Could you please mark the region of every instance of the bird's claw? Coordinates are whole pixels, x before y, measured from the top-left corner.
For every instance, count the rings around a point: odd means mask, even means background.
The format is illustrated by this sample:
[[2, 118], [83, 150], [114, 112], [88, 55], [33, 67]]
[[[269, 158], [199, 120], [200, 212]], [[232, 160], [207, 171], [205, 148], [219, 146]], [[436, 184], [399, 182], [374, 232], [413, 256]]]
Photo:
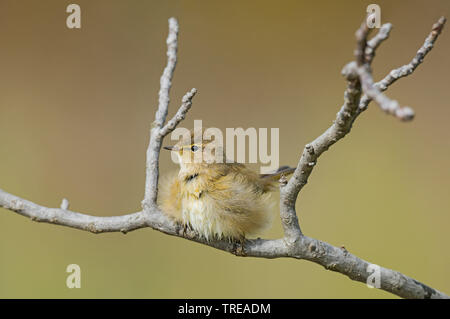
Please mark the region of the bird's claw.
[[236, 241], [234, 243], [234, 254], [238, 256], [246, 256], [245, 249], [245, 237], [243, 237]]

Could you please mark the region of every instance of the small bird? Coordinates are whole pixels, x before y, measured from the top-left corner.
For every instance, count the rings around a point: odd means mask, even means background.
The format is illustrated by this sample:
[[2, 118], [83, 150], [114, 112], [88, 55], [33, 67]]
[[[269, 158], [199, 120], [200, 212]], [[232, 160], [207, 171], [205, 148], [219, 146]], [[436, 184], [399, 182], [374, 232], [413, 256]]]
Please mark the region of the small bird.
[[[163, 211], [170, 217], [182, 225], [185, 229], [189, 227], [207, 240], [218, 239], [227, 239], [231, 241], [243, 243], [246, 237], [254, 234], [266, 228], [271, 224], [274, 202], [272, 193], [276, 188], [280, 177], [292, 173], [294, 169], [287, 166], [280, 167], [277, 171], [271, 174], [259, 174], [248, 168], [244, 164], [226, 161], [224, 149], [215, 143], [215, 139], [203, 139], [203, 129], [196, 134], [192, 129], [190, 136], [185, 136], [176, 145], [163, 148], [175, 152], [179, 159], [180, 169], [178, 173], [168, 177], [160, 183], [160, 189], [159, 204]], [[202, 152], [200, 162], [198, 158], [198, 152]], [[199, 135], [200, 139], [194, 140]]]

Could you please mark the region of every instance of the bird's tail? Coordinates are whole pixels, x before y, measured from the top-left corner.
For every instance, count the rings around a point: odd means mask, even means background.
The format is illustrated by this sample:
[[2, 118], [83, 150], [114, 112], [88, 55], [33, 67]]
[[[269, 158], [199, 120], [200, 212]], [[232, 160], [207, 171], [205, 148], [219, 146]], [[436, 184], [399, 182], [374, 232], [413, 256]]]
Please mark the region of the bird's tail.
[[295, 170], [296, 169], [288, 166], [280, 166], [275, 172], [267, 174], [260, 174], [260, 178], [269, 180], [274, 181], [279, 180], [282, 175], [288, 175], [292, 174]]

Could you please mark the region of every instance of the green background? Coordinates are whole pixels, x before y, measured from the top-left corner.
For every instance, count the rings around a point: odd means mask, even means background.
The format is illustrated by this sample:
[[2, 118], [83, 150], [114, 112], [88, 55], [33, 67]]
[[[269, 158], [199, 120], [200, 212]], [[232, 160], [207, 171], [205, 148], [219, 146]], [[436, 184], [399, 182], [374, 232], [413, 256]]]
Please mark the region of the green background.
[[[139, 210], [143, 194], [145, 158], [149, 128], [156, 109], [160, 75], [165, 64], [167, 19], [175, 15], [180, 22], [179, 62], [175, 74], [170, 115], [175, 112], [184, 93], [192, 87], [199, 89], [192, 109], [182, 126], [191, 128], [194, 119], [202, 119], [204, 126], [224, 128], [229, 127], [280, 127], [280, 164], [295, 165], [304, 146], [329, 127], [342, 103], [345, 83], [340, 74], [341, 68], [351, 59], [355, 45], [354, 34], [364, 17], [368, 1], [78, 1], [82, 11], [82, 30], [70, 30], [65, 25], [67, 1], [32, 1], [0, 0], [0, 188], [45, 206], [58, 207], [62, 198], [67, 197], [73, 210], [101, 216], [118, 215]], [[449, 211], [450, 205], [450, 139], [449, 116], [450, 29], [446, 28], [434, 49], [413, 75], [394, 84], [387, 94], [416, 110], [417, 117], [412, 123], [403, 123], [382, 113], [375, 104], [357, 120], [351, 133], [321, 157], [297, 203], [300, 222], [304, 233], [341, 247], [371, 262], [400, 271], [444, 292], [450, 293]], [[391, 298], [390, 294], [365, 286], [310, 262], [287, 259], [270, 260], [238, 257], [205, 246], [147, 229], [138, 230], [125, 235], [118, 233], [97, 235], [59, 226], [35, 223], [7, 210], [0, 209], [0, 297], [124, 298], [251, 298]], [[442, 15], [449, 15], [450, 1], [380, 1], [382, 22], [391, 22], [394, 26], [390, 39], [379, 48], [373, 65], [375, 78], [379, 79], [393, 68], [409, 62], [428, 34], [433, 23]], [[82, 272], [82, 289], [66, 288], [67, 264], [79, 264]], [[161, 155], [161, 174], [176, 169], [167, 152]], [[276, 217], [273, 228], [262, 236], [273, 238], [282, 236], [280, 222]]]

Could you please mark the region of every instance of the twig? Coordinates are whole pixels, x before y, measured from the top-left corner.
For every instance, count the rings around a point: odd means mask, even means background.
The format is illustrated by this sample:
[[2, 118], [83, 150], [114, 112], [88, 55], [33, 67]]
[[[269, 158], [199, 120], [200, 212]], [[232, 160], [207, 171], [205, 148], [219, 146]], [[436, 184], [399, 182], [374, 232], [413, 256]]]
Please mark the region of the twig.
[[61, 203], [60, 209], [61, 208], [63, 210], [68, 210], [69, 206], [69, 201], [65, 198], [64, 198]]
[[366, 61], [370, 64], [375, 56], [375, 52], [379, 45], [389, 37], [392, 26], [390, 23], [385, 23], [387, 24], [383, 24], [377, 34], [369, 41], [367, 43], [365, 51], [365, 57]]
[[[396, 117], [404, 121], [411, 121], [414, 117], [414, 111], [409, 107], [400, 107], [399, 103], [395, 100], [392, 100], [382, 93], [374, 84], [370, 67], [370, 63], [365, 54], [367, 45], [367, 37], [370, 30], [365, 22], [363, 23], [356, 33], [357, 47], [355, 51], [355, 58], [357, 66], [357, 70], [364, 93], [370, 98], [377, 102], [377, 103], [383, 111]], [[373, 57], [371, 53], [368, 58]]]
[[197, 91], [194, 87], [193, 89], [184, 95], [182, 100], [182, 104], [172, 119], [168, 121], [166, 125], [161, 129], [159, 133], [161, 137], [164, 137], [171, 133], [176, 127], [179, 123], [185, 119], [186, 115], [190, 109], [192, 105], [192, 100], [195, 95]]
[[[403, 77], [407, 76], [413, 73], [418, 66], [422, 63], [426, 55], [430, 52], [433, 47], [435, 42], [440, 34], [444, 26], [446, 21], [446, 17], [442, 17], [433, 25], [432, 30], [425, 40], [424, 44], [419, 49], [414, 57], [411, 62], [393, 70], [384, 78], [380, 81], [375, 84], [375, 87], [379, 89], [381, 92], [385, 91], [388, 87], [399, 79]], [[372, 99], [368, 96], [364, 95], [361, 99], [359, 107], [361, 110], [365, 110]]]
[[159, 102], [158, 107], [150, 133], [150, 142], [147, 150], [146, 171], [145, 194], [142, 204], [144, 212], [150, 212], [150, 208], [156, 205], [158, 188], [159, 172], [159, 154], [161, 147], [163, 138], [172, 131], [175, 126], [179, 123], [177, 116], [185, 116], [192, 103], [192, 99], [196, 92], [196, 89], [193, 89], [184, 96], [183, 103], [175, 118], [175, 122], [171, 122], [163, 128], [168, 112], [168, 107], [170, 100], [169, 96], [173, 75], [177, 60], [178, 38], [179, 25], [175, 18], [169, 18], [169, 32], [167, 40], [167, 64], [160, 79]]

